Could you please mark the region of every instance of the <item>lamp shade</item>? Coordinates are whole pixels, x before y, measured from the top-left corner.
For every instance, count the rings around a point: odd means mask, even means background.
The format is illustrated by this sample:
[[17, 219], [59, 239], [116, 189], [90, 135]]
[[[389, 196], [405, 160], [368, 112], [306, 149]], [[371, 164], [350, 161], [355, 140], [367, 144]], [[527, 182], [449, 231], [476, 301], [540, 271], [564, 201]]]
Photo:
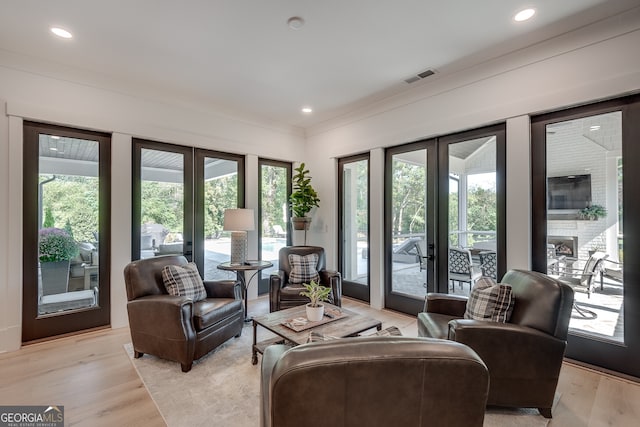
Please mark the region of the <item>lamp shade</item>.
[[254, 209], [226, 209], [224, 212], [224, 216], [223, 231], [251, 231], [255, 230], [254, 213]]

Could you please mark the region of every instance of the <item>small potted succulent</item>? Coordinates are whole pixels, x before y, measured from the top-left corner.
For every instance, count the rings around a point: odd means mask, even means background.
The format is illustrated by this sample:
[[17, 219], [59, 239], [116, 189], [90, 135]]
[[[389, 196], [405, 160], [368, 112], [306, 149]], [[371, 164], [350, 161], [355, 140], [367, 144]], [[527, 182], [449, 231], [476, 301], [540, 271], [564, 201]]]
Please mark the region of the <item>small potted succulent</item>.
[[311, 301], [306, 306], [306, 313], [309, 321], [319, 321], [323, 319], [324, 313], [324, 305], [320, 303], [323, 301], [328, 301], [328, 298], [331, 291], [331, 288], [323, 286], [313, 280], [309, 283], [304, 283], [305, 291], [300, 292], [300, 295], [308, 297]]
[[70, 260], [74, 258], [78, 255], [79, 251], [78, 245], [71, 235], [63, 229], [50, 227], [52, 228], [44, 228], [39, 231], [39, 242], [38, 244], [43, 286], [43, 295], [55, 294], [67, 292], [69, 273]]

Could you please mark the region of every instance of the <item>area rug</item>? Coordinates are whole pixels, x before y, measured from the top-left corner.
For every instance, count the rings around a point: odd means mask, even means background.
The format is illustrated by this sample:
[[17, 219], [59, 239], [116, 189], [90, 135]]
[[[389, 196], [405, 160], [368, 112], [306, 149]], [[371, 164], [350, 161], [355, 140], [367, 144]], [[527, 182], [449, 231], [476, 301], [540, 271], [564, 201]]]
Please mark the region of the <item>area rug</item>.
[[[260, 394], [260, 364], [251, 365], [252, 325], [246, 325], [240, 338], [233, 338], [210, 354], [194, 362], [192, 369], [189, 373], [182, 373], [179, 364], [148, 355], [134, 360], [132, 345], [127, 343], [124, 347], [139, 375], [169, 427], [186, 427], [205, 426], [228, 427], [257, 427], [261, 424], [259, 420]], [[545, 427], [549, 421], [538, 414], [536, 409], [511, 410], [507, 409], [490, 409], [486, 412], [484, 427]]]

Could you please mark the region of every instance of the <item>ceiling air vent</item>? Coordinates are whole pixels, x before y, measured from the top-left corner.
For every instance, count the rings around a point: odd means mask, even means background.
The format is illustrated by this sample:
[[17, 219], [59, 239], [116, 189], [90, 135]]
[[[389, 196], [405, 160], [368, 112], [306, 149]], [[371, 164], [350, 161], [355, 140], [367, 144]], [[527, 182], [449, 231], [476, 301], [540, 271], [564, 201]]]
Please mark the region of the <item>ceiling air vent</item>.
[[428, 69], [414, 76], [412, 76], [404, 80], [406, 83], [410, 84], [435, 74], [435, 71], [431, 69]]

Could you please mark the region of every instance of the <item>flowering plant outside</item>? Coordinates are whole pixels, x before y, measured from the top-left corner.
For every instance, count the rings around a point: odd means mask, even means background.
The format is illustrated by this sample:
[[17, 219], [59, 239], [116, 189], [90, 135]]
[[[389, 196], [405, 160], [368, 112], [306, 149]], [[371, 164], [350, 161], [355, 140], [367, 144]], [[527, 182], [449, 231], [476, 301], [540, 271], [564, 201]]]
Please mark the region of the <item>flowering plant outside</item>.
[[70, 260], [78, 255], [79, 251], [78, 246], [74, 239], [70, 236], [68, 232], [62, 229], [56, 228], [44, 228], [39, 231], [39, 260], [42, 262], [53, 262]]

